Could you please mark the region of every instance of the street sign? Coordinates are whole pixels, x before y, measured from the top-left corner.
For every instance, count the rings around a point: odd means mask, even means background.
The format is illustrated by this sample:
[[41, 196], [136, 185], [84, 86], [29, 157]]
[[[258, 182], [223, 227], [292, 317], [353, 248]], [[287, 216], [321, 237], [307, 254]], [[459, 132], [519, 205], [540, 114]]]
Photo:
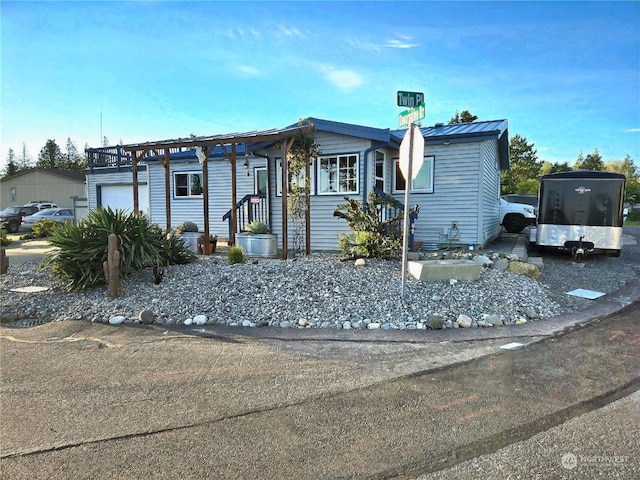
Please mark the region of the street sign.
[[402, 107], [406, 107], [413, 108], [425, 102], [424, 93], [420, 92], [413, 92], [397, 91], [397, 105]]
[[424, 160], [424, 149], [425, 143], [424, 138], [418, 126], [414, 125], [413, 130], [414, 134], [412, 143], [410, 137], [410, 131], [407, 131], [401, 143], [399, 151], [399, 167], [407, 183], [410, 184], [408, 176], [409, 174], [409, 163], [411, 160], [412, 164], [411, 173], [412, 179], [416, 179]]
[[406, 126], [407, 127], [412, 123], [420, 120], [425, 118], [426, 111], [426, 107], [424, 101], [417, 106], [404, 111], [399, 114], [399, 123], [400, 127]]

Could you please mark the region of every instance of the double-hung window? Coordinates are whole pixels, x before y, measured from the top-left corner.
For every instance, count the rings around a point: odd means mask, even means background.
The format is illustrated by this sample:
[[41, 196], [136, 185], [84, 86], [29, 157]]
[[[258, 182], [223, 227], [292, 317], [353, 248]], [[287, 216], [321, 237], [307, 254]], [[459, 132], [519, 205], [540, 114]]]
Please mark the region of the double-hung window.
[[320, 157], [318, 163], [318, 194], [332, 194], [336, 193], [343, 194], [353, 194], [358, 193], [358, 154], [350, 154], [348, 155], [341, 155]]
[[174, 197], [178, 198], [201, 197], [203, 193], [203, 176], [202, 172], [183, 172], [177, 173], [174, 173]]
[[[434, 179], [433, 175], [434, 169], [434, 156], [425, 156], [417, 174], [413, 180], [411, 186], [411, 192], [418, 193], [433, 193], [434, 189]], [[406, 182], [399, 165], [399, 160], [395, 158], [394, 181], [394, 192], [403, 192], [406, 187]]]

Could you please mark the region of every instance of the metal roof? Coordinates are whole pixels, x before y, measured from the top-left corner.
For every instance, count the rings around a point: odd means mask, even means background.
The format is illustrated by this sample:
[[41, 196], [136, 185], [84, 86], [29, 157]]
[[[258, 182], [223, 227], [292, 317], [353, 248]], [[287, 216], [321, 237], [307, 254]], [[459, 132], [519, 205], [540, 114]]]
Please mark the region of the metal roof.
[[[425, 139], [436, 139], [440, 137], [463, 137], [490, 136], [497, 135], [498, 139], [508, 128], [508, 122], [505, 118], [500, 120], [483, 121], [455, 124], [446, 124], [438, 123], [432, 126], [421, 126], [420, 129]], [[400, 140], [404, 139], [404, 135], [408, 130], [406, 129], [391, 130], [391, 134]]]
[[[420, 127], [421, 132], [425, 140], [425, 145], [464, 143], [489, 139], [493, 138], [498, 140], [498, 153], [500, 168], [502, 170], [508, 170], [510, 165], [509, 152], [508, 122], [505, 118], [500, 120], [482, 121], [468, 123], [452, 124], [448, 124], [438, 123], [432, 126]], [[391, 135], [395, 138], [397, 142], [401, 142], [408, 129], [390, 131]]]

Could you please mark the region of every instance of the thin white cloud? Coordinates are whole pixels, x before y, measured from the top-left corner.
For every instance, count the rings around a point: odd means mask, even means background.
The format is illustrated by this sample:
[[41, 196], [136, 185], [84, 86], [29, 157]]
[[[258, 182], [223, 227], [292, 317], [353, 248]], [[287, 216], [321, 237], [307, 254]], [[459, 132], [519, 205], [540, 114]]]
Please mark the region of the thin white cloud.
[[278, 36], [283, 37], [289, 37], [302, 38], [305, 36], [295, 27], [286, 26], [282, 24], [278, 26], [278, 33], [277, 31]]
[[391, 39], [386, 42], [385, 47], [389, 48], [402, 49], [406, 49], [415, 48], [421, 45], [419, 44], [410, 42], [411, 38], [409, 37], [400, 36], [400, 39]]
[[348, 41], [350, 45], [354, 48], [365, 51], [374, 51], [379, 52], [385, 49], [409, 49], [419, 47], [419, 43], [411, 42], [412, 38], [405, 36], [398, 36], [398, 37], [386, 40], [386, 42], [382, 44], [378, 44], [371, 42], [363, 41], [359, 39], [349, 38]]
[[225, 34], [229, 38], [233, 40], [239, 39], [261, 39], [261, 33], [255, 29], [251, 28], [234, 27], [228, 29]]
[[326, 65], [319, 67], [328, 82], [343, 90], [350, 90], [361, 86], [363, 83], [362, 77], [356, 72], [352, 70]]
[[258, 77], [262, 75], [260, 71], [257, 69], [251, 66], [244, 65], [240, 65], [239, 67], [238, 65], [238, 70], [243, 74], [247, 76], [254, 77]]
[[632, 128], [624, 130], [627, 133], [640, 133], [640, 128]]

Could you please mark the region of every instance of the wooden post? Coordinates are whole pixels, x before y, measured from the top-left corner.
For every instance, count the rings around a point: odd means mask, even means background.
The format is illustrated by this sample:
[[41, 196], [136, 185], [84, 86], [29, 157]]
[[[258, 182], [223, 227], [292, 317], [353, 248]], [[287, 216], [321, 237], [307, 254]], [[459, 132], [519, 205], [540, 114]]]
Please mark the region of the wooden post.
[[9, 257], [6, 256], [6, 253], [5, 248], [0, 248], [0, 274], [4, 275], [5, 274], [7, 273], [9, 266]]
[[120, 297], [123, 293], [120, 284], [120, 274], [119, 270], [120, 264], [120, 253], [118, 249], [118, 236], [112, 233], [108, 237], [108, 249], [107, 260], [103, 262], [103, 271], [109, 287], [109, 291], [108, 296], [112, 298]]
[[138, 158], [137, 151], [133, 150], [132, 152], [132, 162], [133, 184], [133, 210], [135, 215], [139, 214], [138, 176]]
[[[204, 157], [204, 161], [202, 162], [203, 182], [203, 199], [204, 221], [204, 246], [209, 244], [210, 227], [209, 218], [209, 188], [208, 159], [210, 152], [209, 148], [206, 146], [202, 146]], [[211, 250], [206, 250], [203, 246], [203, 255], [211, 255]]]
[[231, 148], [231, 153], [228, 157], [231, 164], [231, 184], [232, 188], [231, 195], [231, 201], [232, 205], [231, 210], [231, 226], [232, 224], [231, 234], [232, 238], [229, 239], [230, 245], [235, 245], [235, 235], [237, 232], [237, 221], [238, 223], [237, 214], [237, 191], [236, 193], [237, 185], [236, 147], [236, 143], [232, 143]]
[[171, 202], [172, 194], [171, 196], [170, 177], [170, 152], [169, 148], [164, 148], [164, 162], [162, 163], [165, 170], [165, 202], [166, 222], [166, 226], [167, 232], [170, 232], [172, 227], [171, 222]]
[[282, 258], [285, 261], [288, 257], [288, 165], [287, 156], [289, 148], [289, 141], [285, 139], [282, 143], [282, 149], [281, 156], [282, 154], [281, 165], [282, 177], [281, 181], [282, 189]]
[[311, 179], [310, 172], [310, 159], [307, 157], [305, 167], [305, 200], [306, 204], [305, 219], [305, 251], [306, 255], [310, 255], [311, 251], [311, 241], [310, 243], [311, 228], [310, 224], [311, 218], [310, 214], [311, 208], [310, 183]]

